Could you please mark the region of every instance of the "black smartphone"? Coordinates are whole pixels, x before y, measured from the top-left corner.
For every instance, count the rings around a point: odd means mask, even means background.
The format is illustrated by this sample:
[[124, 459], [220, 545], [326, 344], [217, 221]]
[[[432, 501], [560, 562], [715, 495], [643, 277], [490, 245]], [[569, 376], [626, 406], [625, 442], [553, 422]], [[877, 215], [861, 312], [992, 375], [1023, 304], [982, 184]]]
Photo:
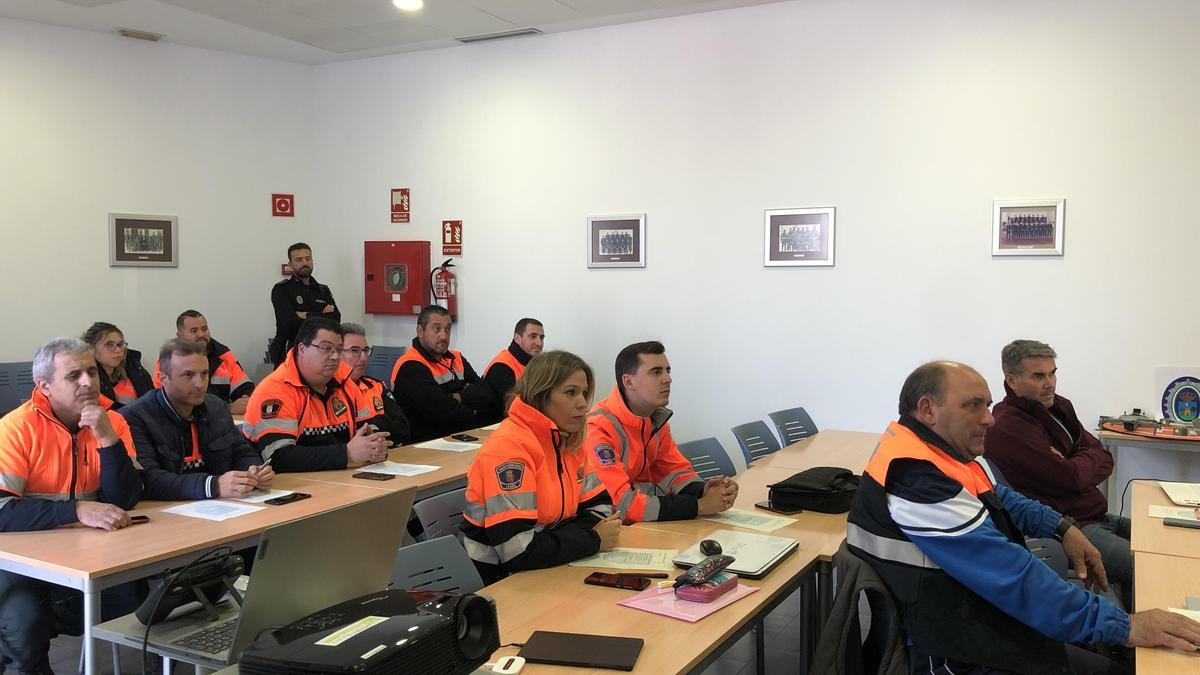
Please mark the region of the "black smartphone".
[[802, 509], [787, 509], [775, 506], [768, 500], [755, 503], [755, 507], [775, 513], [783, 515], [791, 515], [804, 512]]
[[644, 590], [651, 585], [651, 580], [648, 578], [625, 574], [614, 574], [610, 573], [594, 572], [584, 579], [586, 584], [602, 586], [630, 590]]
[[396, 476], [392, 474], [379, 473], [364, 471], [352, 474], [352, 478], [380, 481], [393, 480]]
[[312, 497], [309, 493], [293, 492], [292, 494], [280, 497], [269, 499], [264, 502], [265, 504], [274, 505], [282, 505]]
[[460, 441], [465, 442], [473, 442], [479, 440], [478, 437], [469, 434], [463, 433], [456, 434], [452, 434], [450, 438]]
[[141, 524], [149, 522], [150, 518], [146, 515], [132, 515], [131, 518], [131, 524]]

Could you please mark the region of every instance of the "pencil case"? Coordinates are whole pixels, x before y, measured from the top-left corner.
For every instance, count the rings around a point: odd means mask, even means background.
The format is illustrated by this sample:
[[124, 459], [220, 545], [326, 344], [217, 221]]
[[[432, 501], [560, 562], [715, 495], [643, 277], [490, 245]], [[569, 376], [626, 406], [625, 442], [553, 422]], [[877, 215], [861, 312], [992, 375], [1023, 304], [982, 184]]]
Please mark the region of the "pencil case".
[[719, 573], [703, 583], [697, 584], [686, 584], [675, 588], [675, 594], [677, 599], [695, 602], [711, 602], [735, 588], [738, 583], [738, 578], [734, 575], [723, 573]]

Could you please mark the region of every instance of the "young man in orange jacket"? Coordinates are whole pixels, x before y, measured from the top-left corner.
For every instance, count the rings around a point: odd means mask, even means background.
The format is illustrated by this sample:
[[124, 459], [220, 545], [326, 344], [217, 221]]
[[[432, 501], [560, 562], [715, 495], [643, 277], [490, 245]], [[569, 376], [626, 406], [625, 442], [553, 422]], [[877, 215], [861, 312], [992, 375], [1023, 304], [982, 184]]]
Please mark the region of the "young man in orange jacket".
[[630, 344], [618, 354], [615, 366], [617, 384], [612, 393], [595, 407], [589, 416], [586, 446], [594, 455], [598, 474], [610, 493], [616, 510], [626, 524], [642, 521], [680, 520], [719, 513], [732, 507], [739, 488], [731, 478], [723, 477], [702, 481], [679, 450], [670, 432], [668, 421], [673, 413], [667, 407], [672, 379], [670, 365], [660, 341]]
[[483, 379], [494, 395], [497, 414], [502, 418], [506, 415], [506, 400], [507, 396], [531, 359], [541, 353], [544, 345], [545, 331], [543, 324], [535, 318], [523, 318], [515, 324], [512, 343], [494, 357], [485, 368]]

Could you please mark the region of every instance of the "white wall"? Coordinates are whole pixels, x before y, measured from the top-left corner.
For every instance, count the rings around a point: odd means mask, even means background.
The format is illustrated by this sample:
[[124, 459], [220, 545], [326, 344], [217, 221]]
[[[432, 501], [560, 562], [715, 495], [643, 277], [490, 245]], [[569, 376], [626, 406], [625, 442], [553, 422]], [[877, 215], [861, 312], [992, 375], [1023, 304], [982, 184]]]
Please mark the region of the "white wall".
[[[6, 321], [0, 348], [0, 361], [27, 361], [47, 338], [62, 334], [78, 335], [96, 319], [120, 325], [149, 368], [162, 340], [174, 335], [174, 316], [190, 306], [205, 312], [216, 337], [233, 348], [250, 372], [262, 358], [264, 340], [275, 332], [268, 295], [290, 242], [308, 238], [315, 247], [334, 235], [322, 231], [313, 216], [315, 201], [311, 72], [310, 67], [161, 43], [150, 44], [108, 35], [0, 19], [0, 234], [4, 238], [0, 277]], [[112, 212], [165, 214], [179, 217], [180, 264], [177, 269], [108, 267], [107, 213]], [[271, 192], [297, 192], [297, 219], [272, 219], [270, 209]]]
[[[361, 242], [366, 239], [435, 239], [443, 217], [466, 221], [457, 344], [481, 370], [521, 315], [544, 319], [552, 346], [576, 350], [596, 366], [606, 392], [615, 350], [634, 339], [666, 341], [676, 374], [674, 427], [681, 438], [724, 433], [731, 425], [795, 403], [806, 405], [820, 426], [879, 430], [891, 416], [902, 377], [922, 360], [946, 356], [978, 365], [1001, 396], [998, 349], [1015, 336], [1044, 339], [1060, 350], [1061, 388], [1086, 418], [1154, 403], [1153, 366], [1193, 359], [1197, 321], [1188, 298], [1198, 235], [1189, 204], [1199, 177], [1198, 5], [1190, 0], [960, 3], [910, 0], [793, 2], [310, 68], [12, 22], [0, 22], [1, 107], [0, 198], [7, 255], [0, 272], [11, 317], [36, 317], [46, 332], [75, 332], [94, 318], [116, 318], [137, 345], [153, 344], [182, 304], [203, 304], [220, 336], [247, 352], [271, 332], [267, 294], [282, 247], [300, 237], [315, 245], [318, 278], [330, 284], [350, 320], [361, 308]], [[763, 269], [762, 209], [830, 205], [838, 208], [837, 266], [832, 269]], [[1060, 259], [992, 259], [989, 242], [992, 199], [1066, 197], [1066, 256]], [[179, 271], [108, 269], [103, 222], [108, 210], [179, 213], [185, 247]], [[648, 267], [643, 270], [586, 270], [584, 217], [633, 211], [648, 213]], [[412, 319], [368, 318], [375, 343], [404, 344], [412, 335]], [[391, 187], [413, 188], [414, 224], [391, 225], [385, 204]], [[298, 222], [273, 221], [265, 211], [270, 191], [298, 192]], [[9, 329], [0, 359], [26, 358], [44, 332]], [[149, 94], [165, 96], [165, 106], [147, 108]]]
[[[577, 350], [598, 368], [606, 390], [616, 349], [631, 341], [658, 337], [667, 344], [676, 375], [673, 403], [677, 437], [713, 434], [774, 409], [803, 403], [820, 426], [878, 430], [892, 416], [903, 375], [927, 358], [955, 358], [978, 366], [1002, 397], [998, 350], [1017, 336], [1047, 340], [1060, 351], [1061, 392], [1074, 399], [1085, 422], [1135, 405], [1154, 406], [1153, 366], [1193, 358], [1197, 318], [1187, 298], [1198, 238], [1191, 207], [1200, 166], [1197, 124], [1200, 5], [1176, 2], [790, 2], [500, 43], [316, 67], [315, 92], [319, 181], [331, 191], [326, 205], [364, 238], [433, 238], [443, 217], [465, 220], [458, 344], [479, 368], [505, 343], [510, 324], [523, 314], [543, 318], [553, 346]], [[762, 209], [832, 205], [838, 207], [837, 265], [834, 269], [762, 268]], [[1060, 259], [992, 259], [989, 240], [992, 199], [1066, 197], [1066, 256]], [[648, 213], [648, 264], [645, 270], [588, 271], [584, 265], [585, 215], [636, 211]], [[389, 187], [413, 187], [414, 226], [390, 225], [380, 204]], [[411, 321], [379, 320], [375, 340], [398, 344], [411, 337]]]

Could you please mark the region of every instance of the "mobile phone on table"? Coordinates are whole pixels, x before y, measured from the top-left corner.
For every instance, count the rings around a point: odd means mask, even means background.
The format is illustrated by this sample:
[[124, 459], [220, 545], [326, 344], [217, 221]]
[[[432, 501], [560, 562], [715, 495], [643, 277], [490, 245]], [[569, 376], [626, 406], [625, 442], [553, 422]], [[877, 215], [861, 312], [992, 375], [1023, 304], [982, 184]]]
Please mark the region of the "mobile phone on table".
[[294, 492], [288, 495], [265, 500], [264, 504], [275, 505], [282, 505], [301, 500], [310, 498], [312, 496], [308, 493]]
[[649, 578], [626, 574], [619, 574], [595, 572], [591, 574], [583, 580], [588, 584], [630, 590], [644, 590], [650, 586], [652, 582]]
[[131, 521], [131, 524], [141, 524], [149, 522], [149, 516], [145, 515], [134, 515], [130, 517]]
[[478, 437], [469, 434], [463, 433], [459, 433], [457, 434], [453, 434], [449, 437], [453, 439], [464, 442], [471, 442], [479, 440]]
[[396, 476], [392, 474], [379, 473], [373, 472], [363, 471], [352, 474], [353, 479], [354, 478], [369, 480], [382, 481], [391, 480], [395, 478]]
[[772, 504], [770, 500], [755, 503], [755, 507], [775, 513], [783, 515], [791, 515], [803, 512], [803, 510], [798, 508], [792, 509], [783, 508]]

